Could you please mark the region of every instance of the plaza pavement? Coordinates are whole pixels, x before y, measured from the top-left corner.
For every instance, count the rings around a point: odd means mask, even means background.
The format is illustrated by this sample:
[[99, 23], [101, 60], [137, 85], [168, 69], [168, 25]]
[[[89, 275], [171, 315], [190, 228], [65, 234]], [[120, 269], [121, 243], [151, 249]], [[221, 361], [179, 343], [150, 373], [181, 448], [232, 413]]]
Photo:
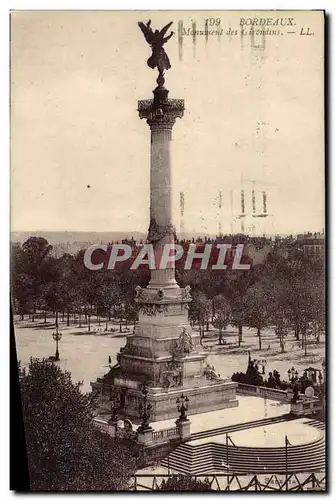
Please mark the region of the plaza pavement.
[[[233, 432], [228, 434], [231, 438], [236, 446], [251, 447], [276, 447], [285, 447], [285, 436], [286, 434], [291, 445], [299, 445], [311, 442], [321, 438], [322, 432], [316, 428], [306, 424], [309, 419], [305, 418], [292, 421], [276, 423], [261, 427], [257, 427]], [[188, 445], [196, 446], [211, 442], [212, 443], [219, 443], [226, 444], [226, 437], [224, 433], [223, 435], [214, 436], [192, 441]], [[193, 415], [191, 418], [193, 423]]]
[[[278, 340], [273, 331], [269, 329], [265, 330], [262, 335], [262, 351], [258, 351], [258, 338], [253, 330], [247, 328], [243, 329], [243, 343], [241, 347], [237, 347], [237, 333], [228, 331], [224, 336], [228, 344], [217, 350], [217, 339], [212, 341], [213, 331], [206, 334], [210, 340], [203, 343], [208, 355], [208, 362], [215, 367], [216, 371], [223, 377], [229, 377], [235, 372], [240, 371], [245, 372], [248, 358], [247, 351], [251, 351], [252, 359], [266, 360], [266, 373], [277, 369], [281, 375], [282, 379], [287, 379], [287, 370], [293, 365], [300, 371], [309, 366], [321, 369], [321, 364], [324, 357], [324, 338], [319, 345], [313, 344], [308, 347], [308, 355], [304, 357], [304, 351], [299, 349], [298, 342], [294, 340], [293, 335], [286, 339], [286, 352], [281, 353]], [[111, 356], [111, 364], [115, 365], [117, 352], [126, 342], [126, 338], [120, 335], [117, 325], [112, 325], [116, 329], [115, 333], [97, 335], [88, 333], [86, 324], [81, 329], [74, 325], [67, 327], [61, 322], [59, 328], [62, 333], [62, 338], [59, 344], [60, 357], [59, 366], [70, 371], [74, 381], [83, 381], [82, 391], [91, 391], [90, 382], [103, 375], [108, 371], [108, 356]], [[16, 320], [14, 326], [18, 360], [27, 365], [31, 356], [39, 358], [48, 357], [55, 354], [55, 343], [51, 337], [55, 325], [26, 321], [22, 322]], [[92, 323], [92, 329], [97, 328], [97, 324]], [[103, 330], [105, 324], [101, 321], [101, 329]], [[127, 334], [131, 333], [132, 328], [130, 326]], [[212, 352], [213, 347], [216, 352]]]
[[[238, 395], [237, 399], [239, 403], [238, 407], [219, 410], [191, 415], [190, 417], [191, 423], [191, 434], [211, 429], [229, 426], [256, 420], [278, 416], [289, 413], [290, 410], [289, 405], [279, 401], [268, 400], [263, 398], [250, 396], [242, 396]], [[150, 423], [154, 430], [160, 430], [166, 428], [174, 427], [176, 418], [172, 419]], [[192, 401], [190, 401], [189, 406], [192, 406]]]

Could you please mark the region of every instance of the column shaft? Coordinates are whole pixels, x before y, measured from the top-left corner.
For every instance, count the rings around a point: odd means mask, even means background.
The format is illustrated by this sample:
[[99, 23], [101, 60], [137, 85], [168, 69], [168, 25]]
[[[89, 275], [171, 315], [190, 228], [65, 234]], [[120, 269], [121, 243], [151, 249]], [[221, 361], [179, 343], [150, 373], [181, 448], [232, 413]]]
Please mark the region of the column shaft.
[[151, 280], [148, 288], [179, 288], [175, 279], [175, 268], [174, 263], [168, 263], [166, 269], [159, 269], [161, 255], [166, 244], [174, 244], [175, 231], [172, 222], [172, 194], [170, 146], [173, 126], [177, 117], [182, 118], [184, 110], [184, 100], [168, 99], [168, 90], [161, 86], [154, 90], [154, 99], [137, 102], [140, 118], [146, 118], [151, 131], [150, 185], [150, 222], [148, 240], [154, 245], [156, 269], [151, 271]]
[[151, 159], [150, 182], [150, 218], [155, 220], [158, 225], [163, 226], [171, 224], [172, 218], [171, 182], [171, 167], [170, 152], [171, 130], [157, 130], [152, 127], [151, 134]]
[[[171, 174], [171, 157], [170, 146], [172, 135], [171, 129], [165, 129], [157, 128], [153, 125], [151, 128], [151, 159], [150, 182], [150, 220], [155, 222], [159, 228], [169, 227], [172, 228], [172, 197]], [[175, 272], [175, 267], [173, 262], [169, 262], [166, 269], [157, 269], [151, 271], [150, 287], [176, 287]], [[165, 244], [174, 244], [174, 235], [171, 231], [155, 243], [155, 256], [156, 264], [158, 267]]]

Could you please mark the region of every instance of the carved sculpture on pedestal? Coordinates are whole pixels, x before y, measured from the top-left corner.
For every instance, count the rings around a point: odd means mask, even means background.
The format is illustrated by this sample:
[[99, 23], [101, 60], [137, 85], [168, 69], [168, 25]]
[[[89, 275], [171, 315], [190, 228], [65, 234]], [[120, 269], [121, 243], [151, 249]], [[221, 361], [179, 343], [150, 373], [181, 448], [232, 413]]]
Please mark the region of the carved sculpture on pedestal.
[[203, 373], [206, 378], [210, 380], [219, 380], [221, 379], [220, 374], [217, 374], [213, 366], [206, 364]]
[[172, 387], [177, 387], [182, 385], [182, 366], [174, 360], [172, 360], [163, 365], [161, 370], [160, 379], [163, 388], [168, 389]]
[[186, 328], [183, 328], [182, 332], [179, 337], [174, 343], [171, 352], [173, 358], [183, 358], [185, 355], [190, 354], [194, 347], [192, 339], [192, 337], [188, 332], [187, 334]]

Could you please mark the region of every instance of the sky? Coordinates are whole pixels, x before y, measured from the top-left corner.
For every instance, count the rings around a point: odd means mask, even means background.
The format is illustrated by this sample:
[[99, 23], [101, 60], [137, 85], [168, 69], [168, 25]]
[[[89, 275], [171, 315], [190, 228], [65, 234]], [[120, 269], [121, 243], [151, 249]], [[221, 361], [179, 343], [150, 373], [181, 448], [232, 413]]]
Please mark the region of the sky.
[[[166, 86], [170, 92], [169, 97], [185, 99], [185, 117], [177, 120], [173, 130], [172, 163], [174, 222], [178, 230], [180, 223], [179, 199], [181, 190], [185, 197], [184, 226], [187, 231], [216, 233], [220, 223], [224, 233], [239, 229], [240, 193], [242, 185], [246, 196], [246, 210], [251, 213], [251, 190], [256, 190], [258, 205], [263, 190], [267, 191], [268, 218], [267, 231], [273, 233], [292, 233], [321, 230], [324, 226], [324, 189], [323, 18], [320, 12], [263, 12], [223, 11], [219, 12], [71, 11], [14, 11], [11, 16], [11, 231], [147, 231], [149, 218], [150, 129], [137, 115], [137, 100], [151, 98], [157, 74], [145, 64], [151, 52], [136, 22], [151, 19], [154, 28], [160, 28], [172, 20], [175, 34], [165, 47], [173, 66], [166, 74]], [[240, 19], [249, 17], [293, 18], [295, 26], [281, 28], [282, 35], [265, 35], [265, 48], [255, 48], [250, 34], [240, 37]], [[195, 21], [197, 29], [203, 29], [205, 18], [219, 19], [223, 35], [197, 36], [195, 48], [192, 36], [183, 35], [183, 53], [180, 59], [178, 40], [178, 20], [188, 29]], [[301, 28], [308, 29], [315, 35], [299, 35]], [[254, 45], [263, 44], [263, 36], [255, 36]], [[222, 209], [217, 205], [220, 190], [222, 194]]]

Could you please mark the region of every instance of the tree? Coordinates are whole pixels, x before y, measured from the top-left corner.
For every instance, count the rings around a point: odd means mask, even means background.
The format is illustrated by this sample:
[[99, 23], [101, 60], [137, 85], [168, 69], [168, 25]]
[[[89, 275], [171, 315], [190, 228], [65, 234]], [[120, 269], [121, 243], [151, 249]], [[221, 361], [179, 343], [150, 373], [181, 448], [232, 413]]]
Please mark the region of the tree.
[[274, 302], [275, 308], [273, 315], [273, 320], [275, 324], [275, 331], [277, 336], [279, 340], [281, 351], [283, 354], [285, 351], [285, 337], [289, 334], [290, 330], [290, 323], [289, 318], [288, 311], [284, 304], [280, 302], [280, 299], [277, 295], [276, 299], [278, 299]]
[[24, 318], [24, 314], [31, 312], [33, 306], [31, 293], [33, 284], [31, 279], [29, 275], [24, 273], [14, 274], [16, 273], [12, 272], [12, 292], [14, 300], [16, 313], [20, 314], [21, 320], [25, 319]]
[[320, 334], [325, 332], [325, 277], [323, 269], [313, 269], [313, 279], [312, 294], [310, 302], [311, 322], [311, 330], [315, 337], [317, 343], [321, 342], [320, 341]]
[[237, 301], [237, 299], [233, 304], [231, 310], [231, 321], [232, 325], [238, 328], [238, 346], [240, 347], [243, 340], [243, 332], [242, 328], [245, 321], [245, 309], [244, 304], [242, 299]]
[[139, 308], [138, 304], [133, 301], [125, 305], [124, 317], [125, 319], [126, 324], [125, 325], [127, 329], [128, 323], [128, 322], [133, 324], [134, 329], [135, 328], [136, 322], [138, 319]]
[[244, 302], [245, 303], [247, 320], [249, 327], [256, 328], [259, 342], [259, 350], [262, 350], [261, 337], [261, 330], [269, 324], [269, 319], [271, 316], [271, 310], [273, 303], [271, 293], [272, 287], [272, 283], [264, 280], [263, 282], [257, 283], [249, 288], [246, 294]]
[[32, 317], [32, 321], [34, 321], [34, 314], [37, 307], [42, 301], [43, 285], [48, 279], [48, 270], [49, 254], [52, 248], [44, 238], [35, 237], [31, 237], [21, 246], [18, 244], [12, 245], [11, 252], [11, 271], [12, 291], [17, 309], [23, 320], [23, 315], [27, 312], [33, 312]]
[[52, 249], [47, 240], [41, 237], [30, 237], [22, 246], [23, 256], [23, 266], [26, 273], [30, 278], [31, 287], [30, 288], [30, 293], [33, 309], [32, 320], [34, 320], [34, 314], [38, 305], [40, 304], [43, 299], [41, 294], [42, 290], [42, 286], [48, 279], [48, 265], [50, 257], [50, 252]]
[[243, 325], [247, 324], [245, 299], [248, 288], [254, 283], [255, 278], [253, 269], [250, 271], [235, 271], [229, 274], [229, 279], [227, 283], [227, 290], [228, 294], [227, 296], [231, 305], [231, 321], [234, 326], [238, 328], [238, 346], [240, 347], [241, 343], [243, 340]]
[[68, 254], [64, 254], [58, 261], [59, 266], [60, 270], [60, 287], [62, 291], [62, 295], [64, 307], [63, 308], [67, 315], [67, 326], [70, 326], [70, 313], [72, 312], [77, 301], [79, 289], [77, 279], [77, 275], [75, 271], [75, 260], [72, 256]]
[[114, 313], [117, 306], [119, 306], [121, 302], [120, 292], [118, 283], [113, 273], [108, 269], [108, 274], [104, 272], [103, 280], [98, 292], [98, 299], [97, 303], [100, 309], [105, 316], [105, 331], [109, 330], [108, 329], [108, 323], [111, 318], [111, 310], [114, 306]]
[[219, 345], [223, 344], [222, 343], [222, 331], [226, 329], [229, 323], [231, 314], [231, 308], [229, 303], [226, 298], [222, 295], [216, 295], [213, 300], [213, 306], [214, 314], [212, 322], [213, 326], [219, 330]]
[[285, 352], [285, 344], [284, 340], [290, 330], [290, 310], [287, 298], [287, 288], [288, 286], [286, 280], [276, 276], [273, 280], [271, 289], [268, 292], [268, 314], [271, 324], [275, 324], [275, 331], [280, 343], [281, 352]]
[[62, 277], [62, 261], [58, 259], [50, 258], [48, 264], [48, 279], [43, 284], [41, 290], [43, 293], [43, 308], [54, 312], [56, 316], [56, 320], [57, 322], [59, 312], [64, 312], [67, 306], [68, 286], [67, 282]]
[[35, 491], [109, 491], [126, 489], [130, 478], [136, 469], [136, 459], [132, 456], [131, 449], [125, 444], [116, 443], [109, 435], [102, 433], [93, 426], [92, 417], [95, 406], [93, 396], [81, 393], [81, 383], [73, 383], [69, 372], [60, 370], [58, 366], [45, 360], [31, 359], [28, 372], [20, 369], [20, 378], [22, 405], [24, 420], [31, 489]]
[[284, 353], [285, 351], [285, 344], [284, 340], [288, 333], [288, 329], [286, 325], [285, 319], [279, 319], [277, 323], [276, 329], [276, 333], [279, 339], [280, 346], [281, 348], [281, 352]]
[[161, 491], [213, 491], [210, 483], [208, 478], [205, 478], [205, 481], [201, 481], [188, 475], [179, 474], [170, 476], [167, 480], [163, 480], [158, 490]]
[[27, 241], [23, 243], [22, 248], [29, 262], [32, 266], [36, 268], [40, 266], [44, 261], [49, 254], [52, 249], [52, 247], [45, 238], [39, 237], [30, 237]]
[[191, 321], [194, 323], [198, 323], [199, 327], [200, 335], [201, 340], [204, 337], [205, 325], [209, 318], [210, 318], [211, 310], [210, 302], [204, 293], [200, 292], [193, 293], [193, 299], [190, 305], [189, 313]]
[[[298, 257], [286, 263], [285, 273], [285, 277], [287, 284], [287, 301], [290, 311], [291, 322], [294, 326], [297, 341], [301, 333], [304, 337], [304, 332], [306, 324], [313, 319], [314, 311], [314, 304], [320, 303], [318, 299], [324, 287], [315, 286], [320, 282], [321, 270], [319, 267], [315, 267], [315, 263], [306, 260], [302, 257]], [[322, 299], [324, 308], [324, 297]]]

